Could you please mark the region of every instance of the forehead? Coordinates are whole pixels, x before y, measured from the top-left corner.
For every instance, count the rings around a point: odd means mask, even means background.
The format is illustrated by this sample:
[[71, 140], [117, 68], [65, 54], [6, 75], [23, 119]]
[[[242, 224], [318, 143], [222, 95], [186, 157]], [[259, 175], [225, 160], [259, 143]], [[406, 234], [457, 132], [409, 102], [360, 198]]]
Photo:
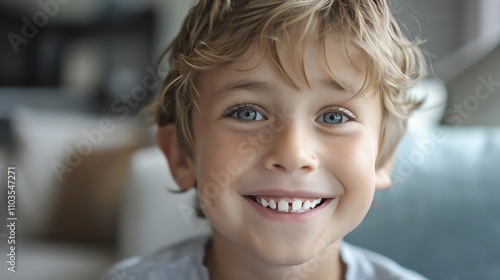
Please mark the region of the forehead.
[[218, 88], [217, 93], [227, 85], [243, 78], [253, 80], [266, 80], [270, 77], [282, 77], [278, 80], [274, 79], [267, 84], [274, 84], [283, 83], [300, 90], [309, 89], [318, 85], [324, 85], [341, 89], [354, 95], [360, 91], [364, 84], [366, 76], [366, 68], [367, 64], [361, 52], [350, 44], [332, 37], [325, 38], [322, 42], [310, 42], [305, 46], [295, 46], [291, 40], [279, 41], [274, 49], [260, 45], [256, 42], [248, 47], [245, 53], [235, 61], [206, 72], [200, 73], [197, 87], [202, 90], [206, 89], [207, 85], [211, 88]]

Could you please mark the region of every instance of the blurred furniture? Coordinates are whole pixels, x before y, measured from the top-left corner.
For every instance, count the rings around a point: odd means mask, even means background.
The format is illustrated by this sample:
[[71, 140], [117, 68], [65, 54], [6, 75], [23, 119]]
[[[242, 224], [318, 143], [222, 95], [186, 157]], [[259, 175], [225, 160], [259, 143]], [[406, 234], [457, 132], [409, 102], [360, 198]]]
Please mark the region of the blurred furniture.
[[[500, 254], [500, 204], [497, 200], [500, 196], [500, 128], [462, 128], [440, 127], [418, 135], [407, 135], [399, 147], [393, 173], [396, 184], [392, 189], [377, 193], [372, 208], [361, 225], [346, 237], [347, 241], [383, 254], [431, 279], [498, 279]], [[208, 232], [207, 222], [196, 218], [193, 206], [194, 193], [172, 194], [168, 190], [176, 190], [176, 186], [169, 174], [165, 158], [157, 148], [147, 148], [134, 155], [131, 165], [130, 177], [123, 206], [121, 222], [121, 258], [149, 253], [194, 235]]]
[[393, 188], [377, 194], [372, 209], [360, 226], [347, 237], [348, 241], [381, 253], [418, 272], [431, 279], [497, 279], [500, 274], [500, 215], [500, 204], [497, 200], [500, 196], [500, 128], [489, 128], [485, 127], [467, 128], [443, 127], [426, 135], [408, 136], [401, 144], [392, 176], [398, 181]]
[[[129, 159], [133, 152], [151, 142], [150, 133], [138, 119], [131, 115], [124, 120], [112, 115], [91, 116], [81, 113], [56, 110], [48, 111], [19, 106], [11, 115], [13, 146], [8, 158], [2, 158], [1, 166], [16, 165], [16, 215], [18, 219], [16, 229], [16, 248], [17, 262], [16, 273], [11, 273], [6, 268], [0, 270], [0, 279], [19, 280], [61, 280], [65, 279], [80, 280], [95, 279], [116, 260], [116, 255], [118, 210], [121, 203], [123, 186], [129, 169]], [[7, 244], [1, 234], [2, 252], [6, 252]], [[1, 204], [0, 216], [4, 221], [6, 207]], [[6, 265], [7, 253], [1, 253], [0, 261]], [[0, 194], [1, 201], [6, 201], [4, 188]]]
[[[14, 35], [25, 40], [17, 45], [7, 37], [0, 42], [0, 88], [7, 91], [13, 88], [42, 88], [53, 89], [57, 88], [70, 89], [69, 91], [55, 90], [45, 91], [56, 97], [67, 98], [60, 93], [67, 93], [90, 99], [93, 113], [110, 113], [112, 103], [115, 99], [131, 97], [133, 87], [141, 85], [149, 67], [155, 69], [152, 53], [155, 14], [150, 4], [146, 3], [133, 5], [128, 1], [97, 1], [79, 1], [58, 5], [56, 1], [43, 2], [23, 1], [0, 1], [0, 33]], [[57, 12], [49, 17], [42, 7], [44, 3]], [[39, 26], [33, 23], [47, 15], [47, 23]], [[137, 112], [140, 108], [132, 107], [131, 112]], [[33, 35], [24, 35], [28, 29]], [[37, 91], [26, 90], [27, 95]], [[151, 89], [146, 92], [151, 96]]]
[[[148, 132], [142, 130], [136, 114], [152, 95], [152, 89], [143, 87], [143, 81], [156, 68], [151, 58], [155, 18], [153, 9], [148, 1], [95, 0], [83, 1], [23, 1], [0, 1], [0, 32], [6, 36], [0, 43], [0, 166], [15, 165], [17, 173], [16, 188], [17, 207], [16, 248], [17, 262], [16, 273], [7, 272], [6, 229], [0, 230], [0, 260], [5, 266], [0, 271], [0, 279], [19, 280], [84, 280], [95, 279], [116, 260], [116, 233], [118, 210], [130, 155], [149, 141]], [[97, 131], [103, 119], [109, 119], [115, 129], [109, 132]], [[139, 87], [147, 96], [136, 103], [132, 100]], [[17, 45], [10, 40], [13, 33], [23, 41]], [[0, 201], [6, 201], [6, 187], [0, 190]], [[5, 221], [6, 209], [1, 203], [0, 218]], [[93, 134], [94, 142], [90, 143], [84, 132]], [[3, 173], [0, 178], [5, 183]], [[102, 133], [101, 139], [96, 133]]]

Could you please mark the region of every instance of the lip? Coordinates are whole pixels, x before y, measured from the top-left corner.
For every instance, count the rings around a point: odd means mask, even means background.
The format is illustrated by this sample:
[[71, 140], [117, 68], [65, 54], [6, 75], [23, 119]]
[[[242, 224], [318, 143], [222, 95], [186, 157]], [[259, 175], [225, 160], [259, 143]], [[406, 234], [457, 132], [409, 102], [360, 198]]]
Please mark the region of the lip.
[[[319, 206], [309, 211], [301, 213], [293, 213], [279, 212], [263, 207], [252, 200], [247, 194], [242, 197], [249, 203], [249, 206], [256, 210], [259, 214], [265, 217], [274, 221], [283, 222], [287, 222], [298, 223], [310, 221], [320, 215], [328, 209], [332, 201], [338, 198], [334, 197], [326, 198], [325, 202]], [[315, 194], [300, 192], [286, 192], [285, 196], [292, 194], [295, 195], [299, 194], [303, 197], [320, 197]], [[266, 192], [265, 195], [269, 195], [269, 192]], [[308, 194], [310, 196], [304, 196], [304, 194]], [[291, 196], [294, 197], [299, 197], [297, 196]]]

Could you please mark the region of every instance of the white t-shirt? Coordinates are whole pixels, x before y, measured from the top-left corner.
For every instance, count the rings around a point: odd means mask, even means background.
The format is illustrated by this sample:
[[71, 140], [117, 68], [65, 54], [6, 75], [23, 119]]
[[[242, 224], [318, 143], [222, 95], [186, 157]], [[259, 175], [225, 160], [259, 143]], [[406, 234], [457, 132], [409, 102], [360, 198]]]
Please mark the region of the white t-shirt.
[[[205, 253], [205, 246], [211, 236], [201, 236], [183, 242], [170, 247], [165, 248], [155, 253], [145, 257], [135, 257], [122, 261], [111, 268], [106, 274], [102, 276], [101, 280], [209, 280], [209, 274], [207, 269], [203, 264], [203, 260]], [[347, 266], [346, 280], [422, 280], [427, 279], [422, 276], [400, 266], [393, 261], [379, 254], [343, 242], [340, 248], [341, 257]], [[290, 279], [300, 279], [300, 274], [295, 277], [290, 275]]]

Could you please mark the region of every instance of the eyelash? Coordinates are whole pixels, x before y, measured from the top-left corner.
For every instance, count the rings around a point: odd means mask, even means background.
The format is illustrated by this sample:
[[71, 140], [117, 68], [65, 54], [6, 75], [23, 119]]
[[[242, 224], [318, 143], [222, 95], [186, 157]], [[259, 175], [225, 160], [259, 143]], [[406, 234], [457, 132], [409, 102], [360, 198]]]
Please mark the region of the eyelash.
[[351, 121], [356, 119], [356, 116], [348, 109], [343, 107], [337, 106], [331, 106], [324, 109], [326, 110], [322, 113], [339, 113], [344, 115], [349, 119], [347, 120]]

